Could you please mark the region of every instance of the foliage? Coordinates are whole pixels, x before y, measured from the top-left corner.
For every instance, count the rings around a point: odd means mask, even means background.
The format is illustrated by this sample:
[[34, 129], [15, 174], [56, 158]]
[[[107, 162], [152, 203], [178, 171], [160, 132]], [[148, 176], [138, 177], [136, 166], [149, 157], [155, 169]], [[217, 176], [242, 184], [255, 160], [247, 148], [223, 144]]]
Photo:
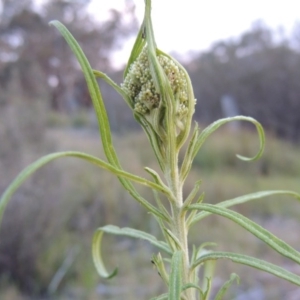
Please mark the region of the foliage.
[[[111, 278], [117, 274], [117, 268], [110, 272], [106, 270], [99, 248], [103, 245], [102, 239], [104, 233], [127, 236], [147, 240], [162, 251], [153, 256], [153, 263], [167, 288], [167, 292], [153, 299], [187, 300], [200, 299], [209, 299], [214, 275], [215, 260], [226, 259], [264, 271], [300, 286], [300, 277], [295, 274], [269, 262], [237, 253], [208, 250], [212, 244], [203, 244], [198, 247], [193, 246], [193, 251], [189, 254], [188, 235], [189, 228], [210, 214], [219, 215], [230, 220], [239, 225], [284, 257], [288, 258], [296, 263], [300, 264], [300, 253], [292, 247], [266, 229], [237, 212], [230, 209], [231, 206], [272, 195], [285, 194], [300, 200], [300, 195], [294, 192], [282, 190], [260, 192], [246, 195], [215, 204], [202, 204], [203, 195], [198, 196], [200, 181], [196, 182], [194, 187], [184, 200], [182, 193], [183, 185], [191, 169], [193, 161], [207, 138], [222, 125], [232, 121], [246, 121], [255, 125], [258, 133], [260, 145], [257, 154], [250, 158], [238, 155], [241, 160], [248, 161], [259, 159], [264, 148], [265, 138], [262, 126], [253, 118], [241, 116], [217, 120], [200, 132], [197, 123], [190, 136], [191, 123], [195, 102], [190, 79], [184, 68], [171, 57], [159, 50], [156, 45], [151, 20], [151, 0], [145, 2], [145, 16], [123, 77], [131, 83], [120, 87], [100, 71], [93, 70], [79, 45], [67, 29], [58, 21], [51, 22], [62, 34], [78, 59], [84, 74], [97, 116], [103, 148], [107, 161], [84, 153], [73, 151], [52, 153], [41, 158], [23, 170], [3, 194], [0, 204], [0, 213], [2, 214], [12, 195], [16, 190], [33, 172], [54, 159], [67, 156], [77, 157], [96, 165], [116, 175], [124, 189], [147, 211], [152, 215], [159, 225], [164, 241], [159, 240], [155, 237], [143, 231], [109, 225], [99, 228], [94, 235], [92, 249], [95, 266], [102, 277]], [[114, 87], [132, 110], [135, 118], [145, 131], [156, 157], [164, 179], [155, 171], [148, 167], [144, 169], [151, 175], [151, 180], [126, 172], [122, 167], [113, 144], [108, 119], [96, 77], [100, 77]], [[152, 203], [143, 197], [131, 182], [145, 186], [153, 191], [156, 203]], [[233, 274], [216, 295], [216, 299], [220, 300], [237, 277]], [[137, 75], [135, 65], [141, 59], [143, 63], [146, 79]], [[178, 158], [183, 146], [188, 141], [187, 146], [184, 151], [182, 163], [178, 166]], [[129, 89], [136, 89], [131, 95]], [[144, 63], [146, 53], [147, 64]], [[203, 272], [199, 273], [200, 268]]]

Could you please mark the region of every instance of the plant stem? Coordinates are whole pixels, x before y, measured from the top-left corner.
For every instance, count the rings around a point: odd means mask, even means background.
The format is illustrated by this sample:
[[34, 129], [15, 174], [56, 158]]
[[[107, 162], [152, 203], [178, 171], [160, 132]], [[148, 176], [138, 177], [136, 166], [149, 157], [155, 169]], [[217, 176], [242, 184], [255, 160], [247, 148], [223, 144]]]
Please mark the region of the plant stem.
[[[190, 277], [190, 265], [188, 243], [188, 230], [187, 225], [185, 221], [185, 214], [183, 214], [181, 209], [183, 205], [183, 201], [182, 186], [179, 176], [178, 161], [178, 155], [176, 155], [176, 161], [174, 161], [169, 170], [166, 174], [166, 179], [176, 201], [171, 204], [173, 222], [171, 230], [177, 238], [180, 244], [183, 255], [182, 281], [183, 285], [191, 282]], [[196, 300], [195, 290], [190, 288], [183, 292], [185, 299], [190, 300]]]

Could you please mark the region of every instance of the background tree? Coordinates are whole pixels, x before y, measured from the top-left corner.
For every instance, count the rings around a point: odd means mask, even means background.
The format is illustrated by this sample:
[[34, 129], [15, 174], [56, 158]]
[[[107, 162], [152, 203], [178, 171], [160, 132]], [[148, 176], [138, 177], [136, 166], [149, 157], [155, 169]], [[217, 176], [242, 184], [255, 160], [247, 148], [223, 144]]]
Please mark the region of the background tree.
[[257, 119], [267, 128], [279, 136], [293, 140], [299, 140], [300, 136], [299, 126], [300, 96], [300, 54], [295, 47], [296, 35], [289, 39], [272, 31], [259, 21], [251, 29], [236, 39], [219, 42], [212, 46], [210, 50], [200, 54], [191, 64], [190, 68], [196, 96], [200, 103], [196, 116], [201, 121], [206, 122], [211, 121], [222, 116], [222, 112], [220, 100], [223, 95], [231, 94], [236, 100], [239, 112], [246, 115], [250, 115]]
[[[50, 107], [57, 110], [71, 110], [75, 106], [84, 104], [89, 101], [86, 97], [76, 99], [76, 86], [79, 82], [81, 77], [77, 64], [60, 36], [48, 26], [48, 22], [53, 19], [58, 19], [67, 25], [83, 46], [94, 67], [107, 71], [110, 66], [110, 53], [119, 46], [119, 40], [131, 34], [137, 25], [133, 14], [134, 8], [130, 1], [127, 1], [127, 7], [125, 11], [110, 10], [110, 19], [104, 22], [96, 22], [87, 12], [86, 8], [89, 2], [85, 0], [68, 1], [64, 0], [47, 1], [40, 10], [36, 9], [32, 1], [26, 0], [20, 5], [18, 0], [3, 0], [2, 7], [2, 17], [0, 23], [0, 41], [1, 45], [0, 56], [1, 60], [0, 71], [4, 80], [2, 84], [10, 78], [10, 68], [17, 67], [20, 71], [24, 92], [31, 94], [38, 88], [35, 83], [36, 77], [28, 72], [29, 66], [34, 64], [41, 69], [44, 80], [49, 83], [50, 99]], [[85, 93], [79, 93], [82, 97]]]

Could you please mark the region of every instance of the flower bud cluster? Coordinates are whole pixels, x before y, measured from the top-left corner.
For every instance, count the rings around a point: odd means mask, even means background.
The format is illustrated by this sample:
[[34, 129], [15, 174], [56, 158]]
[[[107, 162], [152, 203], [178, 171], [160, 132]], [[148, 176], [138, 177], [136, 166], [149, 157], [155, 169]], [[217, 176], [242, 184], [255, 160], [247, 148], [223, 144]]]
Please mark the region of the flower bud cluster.
[[[161, 100], [160, 94], [157, 92], [151, 75], [149, 61], [146, 48], [144, 48], [136, 60], [131, 66], [122, 86], [123, 90], [127, 93], [133, 102], [133, 106], [135, 111], [143, 115], [147, 115], [155, 108], [159, 107]], [[173, 60], [163, 55], [158, 55], [157, 58], [161, 66], [169, 81], [175, 101], [176, 118], [182, 119], [188, 112], [188, 95], [187, 91], [188, 87], [186, 78], [184, 73]]]

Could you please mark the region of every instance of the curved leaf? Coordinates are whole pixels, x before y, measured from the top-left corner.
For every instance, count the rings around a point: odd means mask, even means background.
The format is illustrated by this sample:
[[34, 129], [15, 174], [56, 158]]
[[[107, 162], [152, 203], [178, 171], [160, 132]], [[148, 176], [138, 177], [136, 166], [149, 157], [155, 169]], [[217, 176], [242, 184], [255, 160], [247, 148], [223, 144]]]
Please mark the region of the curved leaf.
[[142, 231], [127, 227], [121, 228], [117, 226], [111, 225], [107, 225], [97, 229], [107, 233], [115, 235], [120, 235], [135, 238], [144, 240], [149, 242], [156, 247], [170, 255], [172, 255], [172, 251], [166, 243], [162, 241], [158, 241], [156, 237], [148, 233]]
[[[216, 204], [216, 206], [221, 207], [227, 208], [235, 205], [245, 203], [249, 201], [257, 200], [262, 198], [277, 195], [284, 195], [291, 196], [295, 198], [300, 201], [300, 194], [297, 193], [292, 191], [284, 190], [275, 190], [271, 191], [265, 191], [257, 192], [237, 197], [232, 199], [226, 200]], [[211, 212], [205, 211], [197, 214], [190, 223], [190, 225], [191, 225], [208, 216], [211, 215]]]
[[229, 122], [236, 121], [245, 121], [250, 122], [254, 124], [258, 132], [260, 145], [259, 150], [256, 155], [251, 158], [246, 157], [239, 155], [237, 155], [238, 158], [245, 161], [249, 161], [256, 160], [260, 158], [263, 152], [265, 143], [265, 137], [263, 128], [259, 122], [254, 119], [250, 117], [242, 116], [237, 116], [233, 117], [220, 119], [214, 122], [204, 129], [201, 133], [197, 139], [196, 143], [191, 145], [193, 148], [187, 151], [182, 164], [181, 175], [181, 180], [185, 180], [189, 172], [191, 167], [191, 163], [195, 157], [201, 147], [209, 136], [221, 126]]
[[162, 144], [160, 139], [156, 138], [156, 135], [155, 130], [149, 121], [143, 116], [136, 112], [135, 111], [134, 116], [138, 123], [140, 123], [147, 136], [152, 148], [154, 152], [160, 167], [163, 172], [164, 172], [165, 168], [165, 158], [164, 160], [165, 155], [164, 151], [164, 147], [162, 147]]
[[104, 73], [100, 71], [96, 70], [93, 70], [93, 74], [98, 78], [100, 78], [102, 79], [117, 91], [122, 97], [131, 109], [133, 109], [133, 106], [129, 96], [125, 93], [123, 89], [117, 84], [109, 77]]
[[118, 272], [118, 268], [116, 268], [110, 273], [108, 273], [104, 265], [101, 253], [101, 247], [102, 243], [103, 231], [97, 231], [94, 235], [92, 245], [92, 255], [94, 263], [95, 266], [99, 275], [104, 278], [108, 279], [114, 277], [117, 273]]
[[181, 249], [182, 251], [182, 246], [177, 236], [170, 230], [166, 228], [165, 227], [165, 231], [169, 238], [168, 240], [171, 241], [169, 240], [173, 241], [169, 244], [172, 245], [173, 245], [174, 250], [177, 249], [175, 250]]
[[238, 281], [236, 282], [239, 283], [239, 276], [237, 274], [233, 273], [232, 275], [231, 273], [230, 279], [224, 283], [218, 292], [214, 300], [222, 300], [225, 294], [229, 288], [230, 288], [234, 281]]
[[180, 300], [180, 297], [182, 289], [182, 277], [181, 279], [182, 273], [182, 251], [177, 251], [173, 254], [171, 264], [171, 270], [169, 282], [169, 287], [168, 300]]
[[188, 174], [193, 163], [193, 161], [194, 157], [192, 156], [193, 152], [194, 149], [198, 140], [200, 132], [200, 129], [197, 123], [195, 121], [195, 126], [191, 137], [189, 141], [187, 149], [185, 152], [183, 161], [181, 165], [180, 173], [180, 177], [183, 183], [186, 178]]
[[185, 127], [183, 131], [181, 131], [177, 138], [177, 149], [180, 149], [185, 142], [188, 137], [190, 133], [191, 125], [192, 118], [194, 113], [194, 104], [195, 98], [193, 89], [190, 77], [185, 68], [175, 59], [169, 55], [158, 49], [157, 50], [157, 54], [162, 55], [166, 57], [175, 63], [179, 69], [184, 73], [185, 79], [187, 83], [187, 91], [188, 105], [188, 109], [187, 107], [188, 114], [185, 119]]
[[203, 296], [204, 296], [204, 300], [208, 300], [209, 298], [212, 286], [212, 281], [214, 277], [216, 261], [206, 261], [204, 264], [203, 278], [202, 281], [202, 290], [204, 291]]
[[103, 234], [106, 233], [116, 235], [126, 236], [134, 238], [146, 240], [158, 248], [162, 250], [171, 255], [172, 253], [170, 249], [166, 243], [162, 241], [158, 241], [155, 237], [145, 232], [130, 228], [120, 228], [116, 226], [112, 225], [106, 225], [106, 226], [98, 228], [94, 235], [92, 245], [92, 254], [95, 266], [100, 276], [106, 278], [110, 278], [117, 274], [117, 268], [111, 273], [107, 272], [105, 267], [103, 261], [101, 253], [102, 239]]
[[168, 294], [166, 293], [163, 294], [157, 297], [152, 298], [149, 300], [167, 300], [168, 298]]
[[184, 212], [185, 208], [189, 205], [191, 204], [198, 192], [201, 184], [202, 182], [201, 180], [197, 180], [192, 190], [188, 196], [184, 201], [182, 208], [182, 212]]
[[104, 151], [110, 163], [118, 165], [118, 160], [112, 143], [112, 139], [108, 117], [100, 90], [92, 69], [89, 62], [80, 46], [72, 35], [64, 25], [58, 21], [51, 21], [50, 24], [56, 27], [64, 38], [70, 47], [77, 59], [82, 69], [84, 75], [97, 117], [100, 132], [103, 145]]
[[143, 21], [133, 47], [128, 61], [123, 75], [123, 78], [125, 78], [128, 72], [131, 65], [137, 58], [143, 49], [146, 43], [146, 29], [144, 25], [144, 21]]
[[169, 285], [169, 275], [165, 268], [164, 261], [160, 253], [156, 254], [158, 255], [153, 255], [152, 262], [155, 266], [158, 272], [158, 273], [167, 286]]
[[166, 133], [165, 136], [166, 156], [166, 160], [170, 167], [170, 177], [175, 177], [177, 172], [176, 168], [177, 166], [177, 151], [174, 151], [177, 145], [176, 136], [176, 126], [174, 120], [175, 115], [174, 98], [170, 83], [162, 67], [158, 61], [157, 54], [157, 48], [154, 35], [151, 17], [151, 0], [145, 0], [145, 14], [144, 23], [146, 30], [147, 52], [148, 57], [151, 76], [156, 90], [160, 95], [161, 99], [161, 103], [157, 109], [152, 111], [157, 115], [153, 118], [157, 120], [156, 124], [157, 129], [161, 128], [160, 124], [161, 114], [162, 110], [164, 110], [164, 125]]
[[204, 255], [199, 258], [191, 267], [194, 268], [208, 260], [229, 259], [234, 262], [252, 267], [261, 270], [288, 281], [299, 286], [300, 286], [300, 276], [294, 274], [280, 267], [265, 261], [250, 256], [239, 254], [228, 252], [211, 252]]
[[283, 241], [261, 226], [242, 215], [234, 211], [214, 205], [208, 204], [193, 204], [188, 207], [188, 209], [194, 209], [207, 211], [211, 213], [219, 215], [231, 220], [237, 224], [241, 226], [251, 233], [264, 242], [276, 251], [282, 255], [293, 260], [294, 261], [300, 264], [300, 253], [292, 247]]
[[236, 155], [242, 160], [248, 161], [255, 160], [259, 158], [260, 158], [263, 152], [265, 143], [265, 137], [263, 128], [261, 124], [253, 118], [252, 117], [240, 116], [234, 116], [236, 117], [232, 117], [220, 119], [214, 122], [209, 126], [202, 131], [198, 139], [193, 153], [193, 157], [196, 157], [195, 156], [207, 138], [215, 131], [221, 126], [229, 122], [236, 121], [245, 121], [250, 122], [255, 125], [256, 128], [259, 136], [259, 140], [260, 144], [259, 150], [256, 155], [251, 158], [245, 157], [240, 155]]
[[[122, 169], [112, 142], [112, 138], [107, 114], [100, 90], [92, 69], [84, 53], [79, 45], [75, 39], [65, 26], [58, 21], [51, 21], [50, 24], [56, 27], [65, 39], [68, 44], [75, 55], [81, 67], [87, 83], [88, 88], [93, 104], [96, 114], [97, 118], [102, 142], [104, 151], [109, 163], [118, 168], [118, 169]], [[119, 177], [118, 178], [123, 187], [130, 193], [130, 195], [146, 208], [148, 207], [147, 201], [141, 197], [134, 187], [130, 181], [125, 178]], [[152, 212], [157, 215], [158, 211], [159, 210], [155, 209], [155, 213], [153, 210]], [[162, 216], [161, 212], [159, 215]]]
[[[148, 167], [144, 167], [145, 171], [150, 174], [153, 178], [156, 184], [160, 186], [166, 190], [167, 191], [169, 190], [168, 186], [164, 183], [159, 174], [154, 170]], [[169, 200], [174, 201], [174, 203], [176, 199], [174, 197], [170, 192], [169, 195]]]
[[[25, 168], [15, 179], [8, 187], [3, 194], [0, 200], [0, 221], [1, 219], [5, 208], [13, 194], [25, 180], [37, 170], [46, 164], [50, 162], [55, 159], [63, 157], [75, 157], [83, 159], [104, 169], [105, 169], [118, 176], [130, 179], [131, 180], [150, 187], [154, 189], [158, 189], [159, 185], [142, 178], [126, 172], [115, 167], [95, 157], [81, 152], [71, 151], [65, 152], [59, 152], [50, 154], [43, 157], [39, 159]], [[155, 214], [165, 219], [167, 217], [151, 204], [147, 201], [143, 199], [140, 203], [150, 211]], [[160, 189], [161, 192], [161, 186]]]
[[197, 285], [192, 283], [187, 283], [189, 284], [185, 284], [182, 288], [182, 291], [184, 291], [190, 288], [193, 288], [197, 290], [201, 293], [202, 293], [201, 287]]

